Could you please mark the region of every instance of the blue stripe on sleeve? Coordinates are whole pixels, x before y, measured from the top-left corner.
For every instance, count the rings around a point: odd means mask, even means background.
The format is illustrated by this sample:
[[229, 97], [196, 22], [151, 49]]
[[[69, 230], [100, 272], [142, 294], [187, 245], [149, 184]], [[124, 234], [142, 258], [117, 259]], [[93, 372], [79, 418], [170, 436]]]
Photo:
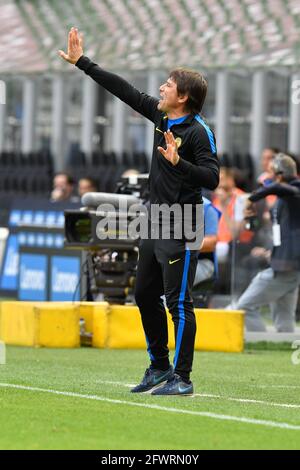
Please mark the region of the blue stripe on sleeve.
[[195, 119], [201, 124], [202, 124], [206, 131], [210, 142], [211, 149], [213, 153], [216, 153], [217, 151], [215, 143], [213, 134], [211, 130], [204, 121], [199, 115], [195, 115]]

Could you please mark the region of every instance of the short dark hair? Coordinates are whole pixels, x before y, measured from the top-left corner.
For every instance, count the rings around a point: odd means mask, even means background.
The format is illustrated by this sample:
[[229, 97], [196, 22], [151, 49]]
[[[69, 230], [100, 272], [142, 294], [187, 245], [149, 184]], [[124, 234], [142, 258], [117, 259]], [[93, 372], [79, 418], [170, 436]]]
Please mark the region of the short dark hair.
[[268, 146], [270, 147], [266, 147], [262, 150], [266, 151], [264, 150], [270, 150], [274, 155], [274, 156], [282, 151], [279, 148], [275, 147]]
[[89, 181], [90, 185], [94, 187], [97, 191], [98, 189], [98, 182], [93, 177], [89, 176], [83, 176], [85, 177], [81, 177], [78, 182], [82, 181], [83, 180]]
[[229, 178], [235, 179], [235, 169], [236, 168], [232, 167], [221, 166], [220, 169], [225, 176]]
[[277, 154], [281, 152], [281, 150], [279, 148], [275, 147], [266, 147], [273, 152], [275, 154]]
[[190, 112], [194, 114], [199, 114], [202, 110], [204, 102], [206, 97], [208, 86], [207, 82], [203, 75], [199, 72], [185, 68], [178, 68], [173, 70], [170, 74], [170, 78], [176, 82], [178, 95], [182, 96], [184, 95], [188, 95], [188, 99], [186, 103], [186, 109]]
[[68, 184], [72, 186], [75, 184], [75, 179], [74, 181], [73, 175], [72, 177], [69, 173], [63, 172], [58, 172], [54, 175], [54, 179], [57, 176], [65, 176]]

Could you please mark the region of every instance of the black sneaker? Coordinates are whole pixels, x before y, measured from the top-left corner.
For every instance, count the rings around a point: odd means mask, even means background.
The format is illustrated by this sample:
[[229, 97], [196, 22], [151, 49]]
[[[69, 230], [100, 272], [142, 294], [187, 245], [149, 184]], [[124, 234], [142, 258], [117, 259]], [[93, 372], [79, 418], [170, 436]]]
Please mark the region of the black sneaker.
[[148, 391], [166, 381], [172, 377], [174, 373], [173, 365], [169, 365], [171, 366], [166, 370], [162, 370], [154, 369], [150, 368], [146, 369], [144, 376], [140, 384], [135, 387], [130, 391], [133, 393], [139, 393]]
[[161, 386], [153, 391], [151, 394], [154, 395], [193, 395], [194, 390], [193, 389], [193, 385], [191, 381], [188, 385], [188, 383], [184, 382], [181, 377], [177, 374], [174, 374], [173, 377], [168, 380], [166, 384]]

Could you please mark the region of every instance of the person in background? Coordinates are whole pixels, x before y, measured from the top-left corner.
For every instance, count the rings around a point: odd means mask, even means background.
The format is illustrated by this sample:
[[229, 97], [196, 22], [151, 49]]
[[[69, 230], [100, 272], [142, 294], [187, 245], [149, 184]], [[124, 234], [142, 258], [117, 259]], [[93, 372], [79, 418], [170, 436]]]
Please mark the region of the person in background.
[[73, 177], [67, 173], [63, 172], [58, 173], [54, 176], [53, 185], [53, 189], [51, 193], [51, 201], [56, 202], [63, 201], [78, 202], [79, 198], [73, 195], [75, 183]]
[[194, 283], [194, 287], [195, 287], [204, 281], [211, 279], [217, 274], [215, 251], [217, 243], [218, 225], [221, 214], [220, 212], [207, 198], [203, 197], [204, 211], [204, 240], [199, 254]]
[[236, 202], [239, 197], [245, 195], [245, 192], [236, 187], [233, 169], [222, 167], [220, 171], [220, 183], [213, 196], [212, 201], [213, 205], [222, 213], [219, 223], [218, 233], [217, 252], [218, 257], [220, 260], [225, 262], [228, 258], [230, 247], [230, 245], [235, 238], [238, 238], [241, 243], [249, 243], [253, 236], [252, 232], [244, 230], [243, 216], [237, 218], [235, 211]]
[[248, 206], [245, 212], [245, 217], [253, 217], [256, 213], [253, 204], [271, 194], [277, 196], [276, 205], [271, 209], [273, 228], [273, 248], [270, 254], [270, 267], [259, 272], [239, 299], [235, 308], [246, 311], [246, 327], [248, 331], [266, 331], [266, 327], [260, 315], [260, 307], [270, 304], [275, 326], [278, 332], [293, 332], [300, 279], [300, 180], [297, 176], [296, 164], [291, 157], [281, 153], [277, 155], [273, 161], [271, 177], [275, 182], [254, 192], [250, 197]]
[[80, 197], [81, 198], [85, 193], [92, 192], [96, 192], [98, 191], [97, 184], [96, 180], [90, 177], [83, 177], [82, 179], [81, 177], [78, 183], [78, 193]]
[[270, 170], [270, 165], [272, 161], [273, 161], [275, 157], [280, 151], [280, 150], [276, 148], [268, 147], [263, 150], [261, 156], [261, 167], [263, 171], [258, 177], [256, 182], [260, 185], [266, 185], [271, 183], [272, 181], [272, 174]]

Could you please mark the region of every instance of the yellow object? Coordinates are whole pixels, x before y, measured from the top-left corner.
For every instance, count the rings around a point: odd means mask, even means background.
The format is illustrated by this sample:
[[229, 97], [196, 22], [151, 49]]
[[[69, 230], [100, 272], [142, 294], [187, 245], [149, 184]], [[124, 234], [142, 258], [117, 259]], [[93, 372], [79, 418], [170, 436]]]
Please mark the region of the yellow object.
[[134, 306], [129, 306], [111, 305], [108, 320], [108, 330], [107, 347], [111, 348], [138, 349], [145, 348], [146, 344], [145, 336], [142, 325], [141, 318], [138, 307]]
[[69, 347], [77, 347], [80, 345], [79, 334], [79, 307], [67, 302], [31, 302], [3, 301], [0, 307], [0, 339], [7, 344], [23, 346]]
[[[76, 347], [80, 345], [79, 326], [79, 318], [85, 318], [85, 331], [92, 334], [92, 346], [99, 348], [106, 348], [143, 349], [147, 346], [142, 324], [139, 309], [135, 306], [110, 305], [106, 302], [75, 302], [27, 302], [5, 301], [0, 303], [0, 339], [8, 344], [29, 346], [66, 347]], [[209, 351], [242, 352], [244, 345], [244, 312], [238, 311], [203, 309], [195, 309], [197, 325], [197, 331], [195, 345], [195, 350]], [[170, 314], [167, 315], [169, 338], [169, 348], [173, 350], [175, 346], [174, 331], [174, 325]]]
[[106, 302], [99, 302], [93, 304], [93, 316], [92, 343], [93, 347], [102, 348], [107, 347], [108, 336], [108, 332], [109, 304]]
[[31, 302], [6, 301], [1, 303], [0, 316], [0, 338], [4, 343], [22, 346], [35, 346], [38, 344], [37, 339], [37, 322], [36, 313], [34, 309], [35, 303]]
[[212, 351], [233, 352], [242, 352], [244, 348], [244, 311], [215, 310], [207, 309], [195, 309], [196, 320], [197, 324], [197, 330], [195, 344], [195, 349], [198, 350]]
[[[195, 343], [195, 349], [205, 351], [242, 352], [244, 347], [244, 313], [241, 311], [217, 310], [207, 309], [195, 309], [196, 320], [197, 324], [197, 331]], [[108, 330], [108, 341], [107, 346], [111, 348], [145, 348], [146, 342], [139, 311], [137, 307], [133, 306], [123, 306], [115, 305], [110, 307]], [[169, 349], [175, 349], [175, 342], [174, 325], [171, 316], [168, 311], [167, 315], [168, 323]]]
[[36, 316], [38, 319], [38, 334], [37, 341], [39, 346], [46, 347], [69, 348], [80, 347], [79, 322], [79, 306], [66, 303], [59, 304], [57, 303], [50, 303], [37, 305], [34, 309]]

